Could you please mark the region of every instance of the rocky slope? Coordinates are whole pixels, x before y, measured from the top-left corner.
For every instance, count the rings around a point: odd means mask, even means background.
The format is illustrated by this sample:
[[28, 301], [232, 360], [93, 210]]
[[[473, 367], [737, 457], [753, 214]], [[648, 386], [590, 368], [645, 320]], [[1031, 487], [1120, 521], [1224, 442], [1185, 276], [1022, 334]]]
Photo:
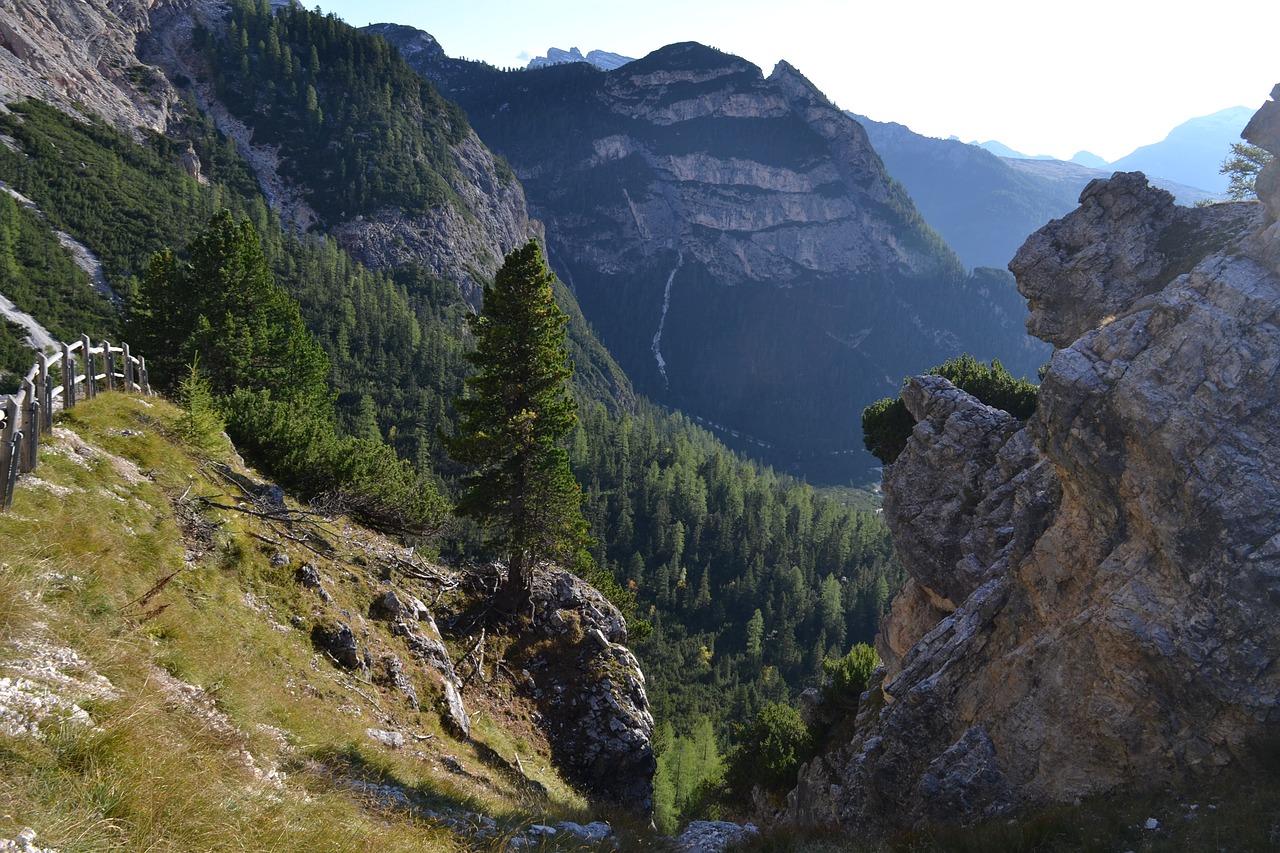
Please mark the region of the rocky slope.
[[34, 98], [52, 103], [69, 112], [85, 109], [123, 129], [164, 131], [177, 98], [172, 86], [156, 68], [141, 63], [136, 54], [137, 38], [149, 29], [148, 13], [156, 8], [180, 4], [181, 0], [17, 0], [0, 5], [0, 104], [23, 98]]
[[[1280, 425], [1280, 325], [1280, 167], [1272, 166], [1259, 181], [1264, 202], [1185, 210], [1135, 173], [1089, 185], [1078, 210], [1031, 236], [1011, 265], [1031, 306], [1030, 330], [1057, 347], [1041, 388], [1038, 411], [1025, 427], [932, 376], [913, 380], [903, 397], [918, 422], [907, 450], [885, 474], [885, 512], [912, 580], [898, 597], [881, 637], [883, 703], [871, 702], [849, 743], [807, 765], [789, 801], [787, 821], [876, 828], [937, 822], [972, 822], [1032, 804], [1127, 788], [1148, 789], [1245, 761], [1280, 718], [1280, 631], [1274, 618], [1280, 517], [1280, 456], [1272, 439]], [[1271, 151], [1280, 151], [1280, 105], [1272, 100], [1250, 122], [1246, 137]]]
[[[583, 580], [557, 569], [542, 572], [525, 633], [497, 631], [482, 618], [497, 570], [454, 571], [347, 520], [303, 509], [247, 469], [227, 444], [199, 454], [181, 441], [181, 414], [165, 401], [105, 393], [67, 413], [41, 447], [40, 467], [19, 480], [11, 512], [0, 513], [0, 731], [5, 798], [0, 835], [11, 835], [26, 823], [54, 847], [216, 849], [277, 846], [289, 849], [364, 849], [375, 832], [386, 849], [497, 850], [563, 833], [608, 847], [618, 843], [608, 825], [567, 823], [599, 805], [647, 824], [651, 814], [652, 728], [641, 671], [628, 650], [622, 616]], [[51, 534], [75, 527], [77, 537]]]
[[1001, 326], [992, 316], [1022, 307], [1011, 286], [998, 294], [971, 284], [951, 252], [921, 220], [909, 197], [890, 178], [861, 128], [827, 101], [795, 68], [783, 61], [768, 75], [739, 58], [693, 43], [671, 45], [607, 73], [579, 63], [511, 73], [437, 56], [414, 65], [463, 106], [482, 137], [509, 160], [527, 191], [533, 213], [546, 224], [551, 261], [623, 368], [648, 396], [702, 419], [737, 448], [824, 482], [839, 481], [865, 466], [855, 426], [862, 406], [897, 389], [902, 375], [929, 367], [964, 349], [1012, 361], [1019, 372], [1033, 372], [1040, 360], [1016, 320]]
[[[236, 115], [218, 100], [207, 58], [189, 44], [194, 23], [219, 30], [227, 4], [219, 0], [92, 0], [88, 2], [15, 0], [0, 8], [0, 103], [27, 97], [47, 101], [69, 112], [86, 109], [123, 129], [165, 132], [185, 86], [251, 164], [268, 199], [285, 220], [305, 230], [319, 224], [316, 214], [306, 203], [308, 187], [295, 185], [281, 174], [277, 149], [269, 140], [255, 139], [254, 117]], [[473, 301], [480, 285], [497, 270], [505, 253], [542, 232], [529, 218], [521, 186], [509, 179], [473, 132], [452, 148], [455, 165], [449, 176], [450, 201], [421, 216], [407, 216], [392, 206], [325, 224], [350, 252], [367, 265], [386, 268], [412, 260], [459, 284]]]

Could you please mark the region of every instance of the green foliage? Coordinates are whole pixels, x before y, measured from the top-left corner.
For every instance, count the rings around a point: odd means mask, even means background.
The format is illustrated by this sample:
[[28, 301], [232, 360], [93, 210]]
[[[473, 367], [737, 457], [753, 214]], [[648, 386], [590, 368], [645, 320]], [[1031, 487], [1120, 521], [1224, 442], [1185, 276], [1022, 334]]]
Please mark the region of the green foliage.
[[178, 386], [178, 399], [183, 411], [177, 423], [177, 434], [189, 445], [204, 456], [212, 456], [224, 446], [221, 435], [225, 429], [225, 423], [217, 409], [211, 386], [207, 378], [199, 372], [198, 359], [193, 359]]
[[1228, 196], [1234, 200], [1257, 199], [1256, 184], [1257, 174], [1275, 157], [1264, 149], [1246, 142], [1232, 143], [1231, 152], [1223, 161], [1220, 173], [1229, 176]]
[[304, 326], [297, 303], [276, 285], [254, 226], [246, 218], [238, 222], [224, 208], [187, 247], [185, 262], [168, 252], [154, 255], [131, 306], [128, 332], [142, 352], [152, 353], [155, 382], [162, 387], [174, 385], [176, 362], [200, 357], [204, 374], [217, 394], [227, 395], [237, 388], [261, 389], [306, 408], [327, 407], [329, 361]]
[[[1024, 422], [1035, 410], [1038, 388], [1024, 378], [1016, 379], [995, 359], [988, 366], [966, 354], [930, 369], [927, 374], [942, 376], [986, 404], [1006, 411]], [[863, 410], [862, 425], [865, 447], [885, 464], [891, 464], [904, 449], [916, 422], [899, 397], [882, 399]]]
[[556, 305], [550, 274], [537, 243], [533, 240], [507, 256], [492, 285], [484, 287], [483, 311], [470, 322], [477, 344], [467, 358], [479, 371], [466, 382], [471, 394], [454, 402], [461, 416], [457, 434], [446, 443], [453, 458], [473, 471], [462, 479], [465, 490], [458, 502], [457, 513], [479, 521], [491, 530], [493, 544], [507, 554], [508, 570], [505, 592], [515, 609], [522, 609], [528, 600], [532, 568], [544, 560], [557, 559], [569, 564], [588, 542], [587, 525], [581, 514], [581, 491], [570, 469], [568, 453], [559, 443], [575, 427], [577, 407], [566, 386], [572, 372], [565, 348], [567, 315]]
[[793, 786], [800, 765], [812, 757], [814, 746], [812, 735], [798, 712], [788, 704], [770, 703], [762, 708], [751, 723], [741, 730], [736, 747], [730, 756], [727, 780], [731, 790], [740, 798], [745, 798], [756, 785], [776, 795]]
[[828, 659], [823, 662], [823, 696], [824, 702], [835, 707], [847, 709], [856, 708], [861, 694], [866, 691], [872, 673], [880, 663], [874, 647], [864, 643], [858, 643], [844, 657], [837, 659]]
[[339, 507], [377, 528], [419, 534], [438, 533], [445, 506], [433, 481], [396, 457], [392, 448], [371, 437], [340, 438], [326, 380], [329, 370], [328, 358], [303, 325], [298, 303], [276, 285], [253, 225], [246, 219], [237, 222], [225, 209], [188, 245], [186, 261], [167, 251], [154, 256], [131, 308], [128, 327], [133, 338], [152, 355], [157, 385], [173, 385], [176, 359], [187, 357], [200, 373], [185, 380], [187, 394], [211, 393], [219, 399], [229, 432], [241, 450], [283, 480], [309, 496], [327, 495]]
[[655, 749], [657, 753], [657, 768], [654, 780], [654, 801], [655, 821], [660, 831], [673, 835], [682, 821], [694, 817], [703, 816], [697, 813], [708, 793], [723, 780], [725, 765], [718, 748], [712, 719], [704, 716], [695, 721], [690, 735], [677, 735], [669, 722], [664, 722], [655, 736]]
[[601, 404], [584, 407], [582, 422], [570, 439], [570, 458], [584, 493], [583, 511], [599, 540], [591, 550], [597, 565], [635, 596], [637, 614], [652, 625], [652, 636], [632, 643], [644, 667], [655, 719], [679, 721], [709, 716], [724, 739], [732, 722], [750, 719], [767, 701], [791, 701], [804, 685], [820, 678], [822, 659], [843, 654], [849, 642], [871, 641], [892, 591], [902, 583], [902, 568], [894, 557], [889, 531], [874, 511], [859, 511], [824, 493], [739, 458], [688, 419], [642, 402], [635, 414], [613, 415]]
[[448, 180], [457, 170], [451, 147], [465, 138], [469, 130], [464, 112], [409, 68], [396, 50], [380, 37], [363, 34], [336, 18], [292, 6], [278, 12], [247, 0], [235, 0], [226, 29], [218, 39], [205, 29], [196, 37], [207, 45], [216, 68], [218, 91], [227, 104], [255, 130], [255, 142], [279, 146], [284, 175], [311, 188], [309, 203], [330, 223], [373, 212], [382, 205], [392, 205], [412, 214], [425, 212], [453, 197]]
[[6, 192], [0, 191], [0, 293], [12, 301], [18, 309], [35, 316], [60, 341], [78, 340], [81, 334], [90, 334], [95, 341], [113, 335], [116, 328], [116, 318], [111, 304], [93, 290], [85, 273], [79, 269], [48, 226], [35, 212], [20, 204]]

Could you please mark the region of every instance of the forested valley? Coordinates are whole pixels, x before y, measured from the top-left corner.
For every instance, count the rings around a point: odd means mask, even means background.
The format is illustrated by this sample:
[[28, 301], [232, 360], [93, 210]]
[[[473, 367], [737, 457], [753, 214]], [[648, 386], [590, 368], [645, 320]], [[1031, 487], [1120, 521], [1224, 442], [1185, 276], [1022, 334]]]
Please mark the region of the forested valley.
[[[189, 97], [182, 122], [140, 144], [96, 119], [73, 118], [35, 101], [0, 114], [0, 179], [35, 203], [36, 213], [0, 193], [0, 290], [58, 335], [112, 337], [126, 333], [153, 365], [158, 384], [174, 390], [192, 363], [201, 371], [240, 450], [303, 497], [326, 497], [388, 529], [401, 531], [456, 564], [486, 560], [473, 528], [447, 516], [460, 472], [440, 448], [457, 421], [452, 403], [468, 375], [466, 318], [472, 311], [458, 286], [413, 263], [382, 271], [361, 267], [320, 230], [302, 235], [281, 226], [234, 147]], [[870, 642], [891, 595], [903, 581], [887, 531], [870, 504], [827, 494], [736, 456], [691, 420], [638, 398], [587, 325], [567, 288], [556, 294], [567, 313], [580, 421], [568, 444], [573, 470], [582, 486], [599, 581], [628, 614], [660, 734], [659, 807], [669, 818], [693, 802], [696, 783], [713, 781], [725, 756], [763, 710], [794, 701], [801, 690], [827, 676], [855, 644]], [[326, 217], [389, 205], [432, 205], [448, 195], [443, 151], [466, 125], [461, 111], [434, 92], [382, 39], [361, 34], [332, 17], [292, 8], [280, 14], [241, 0], [224, 35], [201, 30], [199, 41], [220, 71], [227, 102], [283, 145], [293, 180], [309, 188], [313, 205]], [[210, 328], [168, 322], [162, 308], [216, 241], [248, 271], [264, 305], [301, 323], [295, 347], [323, 380], [300, 399], [277, 364], [232, 371], [210, 343]], [[96, 253], [124, 306], [122, 316], [90, 288], [49, 229], [68, 231]], [[200, 296], [233, 320], [240, 348], [274, 333], [214, 294]], [[10, 380], [26, 359], [16, 327], [0, 329], [0, 368]], [[195, 182], [179, 162], [189, 142], [209, 182]], [[675, 762], [697, 744], [705, 760]]]

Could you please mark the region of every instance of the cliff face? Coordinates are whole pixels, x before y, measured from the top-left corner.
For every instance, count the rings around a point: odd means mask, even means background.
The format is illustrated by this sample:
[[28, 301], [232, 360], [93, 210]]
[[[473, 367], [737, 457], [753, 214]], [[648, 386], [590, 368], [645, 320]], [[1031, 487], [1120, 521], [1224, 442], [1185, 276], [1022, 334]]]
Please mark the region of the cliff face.
[[855, 431], [861, 408], [898, 388], [901, 376], [927, 368], [965, 350], [1006, 360], [1017, 372], [1033, 372], [1043, 358], [1015, 320], [1001, 325], [1002, 297], [1021, 309], [1011, 286], [998, 293], [970, 281], [952, 253], [920, 218], [907, 194], [889, 177], [862, 129], [784, 61], [768, 76], [746, 61], [694, 43], [671, 45], [607, 73], [580, 63], [506, 74], [484, 65], [420, 55], [415, 66], [463, 106], [483, 139], [510, 161], [526, 190], [533, 215], [545, 223], [552, 262], [613, 354], [646, 395], [701, 419], [738, 449], [824, 483], [864, 476], [870, 462]]
[[[1258, 183], [1265, 202], [1180, 210], [1135, 172], [1090, 184], [1078, 210], [1031, 236], [1010, 266], [1031, 306], [1030, 330], [1057, 347], [1041, 388], [1037, 412], [1025, 427], [933, 376], [913, 379], [903, 398], [919, 423], [903, 456], [885, 473], [885, 512], [911, 581], [898, 597], [881, 638], [884, 708], [863, 721], [850, 743], [804, 768], [786, 818], [799, 823], [879, 827], [935, 821], [969, 822], [1031, 804], [1130, 787], [1149, 788], [1238, 762], [1280, 719], [1280, 631], [1274, 613], [1280, 594], [1280, 454], [1271, 438], [1280, 426], [1280, 324], [1280, 179], [1273, 164]], [[1272, 100], [1258, 113], [1245, 135], [1256, 144], [1280, 152], [1280, 106]]]
[[153, 8], [177, 5], [178, 0], [17, 0], [0, 5], [0, 103], [29, 97], [55, 104], [69, 112], [83, 108], [124, 129], [146, 128], [163, 132], [177, 95], [157, 69], [140, 63], [135, 52], [138, 37], [148, 29], [148, 14]]

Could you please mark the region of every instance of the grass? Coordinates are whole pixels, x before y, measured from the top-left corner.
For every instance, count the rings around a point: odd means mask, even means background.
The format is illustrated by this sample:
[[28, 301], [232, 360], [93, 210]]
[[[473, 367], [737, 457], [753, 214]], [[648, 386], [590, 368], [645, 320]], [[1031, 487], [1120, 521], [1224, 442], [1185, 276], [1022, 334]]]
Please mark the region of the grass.
[[[0, 736], [0, 836], [10, 838], [28, 824], [39, 832], [39, 842], [67, 851], [128, 850], [365, 850], [375, 836], [380, 850], [464, 850], [472, 843], [410, 808], [389, 807], [355, 782], [395, 787], [420, 809], [491, 814], [507, 836], [535, 821], [593, 819], [584, 799], [557, 777], [542, 743], [490, 709], [510, 706], [508, 695], [479, 687], [463, 693], [469, 707], [479, 709], [471, 743], [450, 738], [435, 711], [435, 684], [411, 663], [401, 641], [365, 613], [380, 589], [379, 558], [360, 548], [377, 537], [330, 523], [315, 529], [326, 542], [299, 542], [305, 529], [199, 505], [198, 498], [234, 505], [235, 489], [204, 464], [210, 450], [184, 444], [178, 436], [179, 411], [163, 401], [106, 394], [60, 415], [60, 425], [77, 435], [46, 442], [35, 474], [21, 481], [11, 512], [0, 517], [0, 675], [14, 674], [16, 640], [74, 649], [115, 692], [79, 699], [94, 725], [45, 720], [41, 738]], [[323, 618], [343, 618], [375, 657], [399, 653], [422, 701], [416, 710], [395, 690], [338, 668], [310, 645], [310, 625]], [[304, 561], [317, 566], [333, 599], [328, 604], [293, 579]], [[406, 734], [407, 747], [390, 750], [367, 737], [368, 728], [396, 729]], [[431, 590], [404, 580], [397, 585], [430, 602]], [[572, 839], [543, 843], [546, 849], [573, 850]], [[501, 833], [479, 847], [502, 848]], [[226, 445], [213, 454], [234, 458]]]

